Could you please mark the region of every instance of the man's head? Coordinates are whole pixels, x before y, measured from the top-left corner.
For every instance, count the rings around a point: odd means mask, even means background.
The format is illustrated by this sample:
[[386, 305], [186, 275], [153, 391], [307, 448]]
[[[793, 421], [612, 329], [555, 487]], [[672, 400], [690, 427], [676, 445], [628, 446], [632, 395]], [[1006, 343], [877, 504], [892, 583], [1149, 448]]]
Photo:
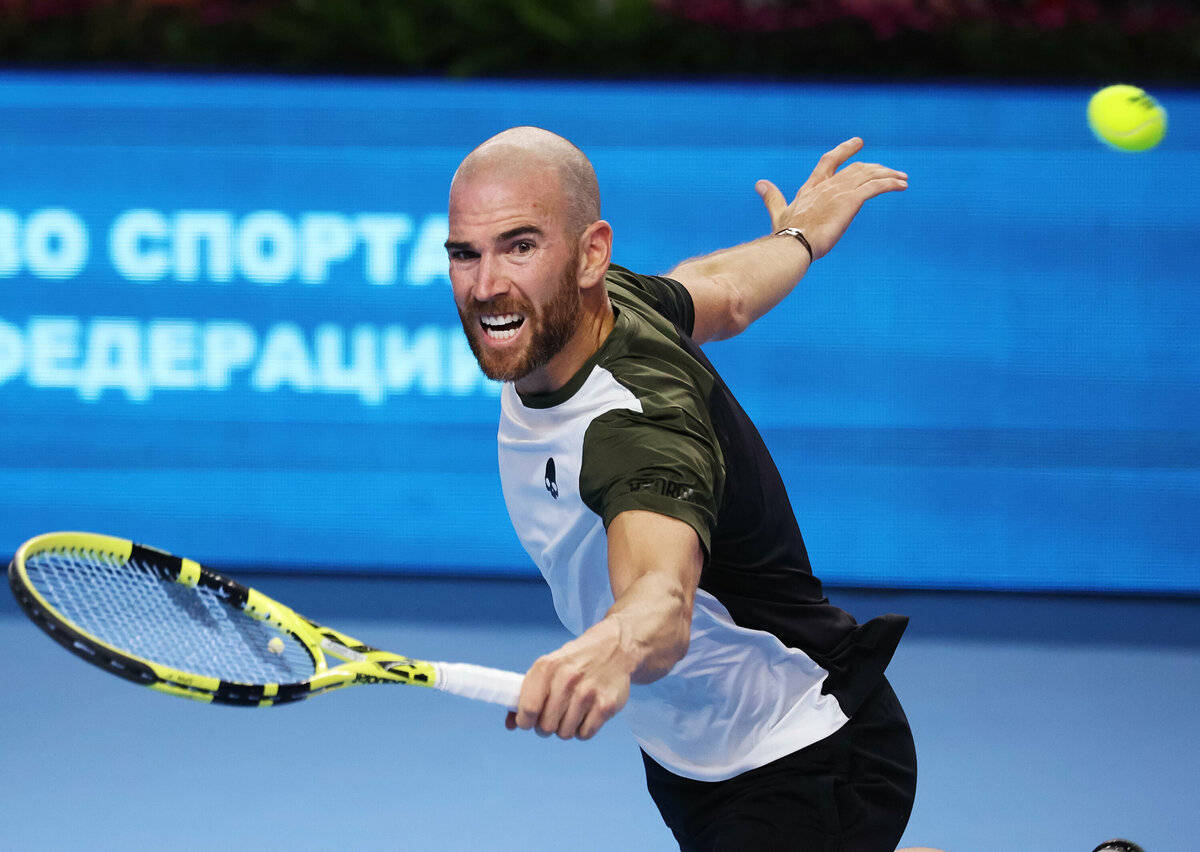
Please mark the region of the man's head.
[[581, 151], [561, 136], [536, 128], [519, 126], [496, 135], [471, 152], [456, 171], [450, 190], [448, 255], [454, 295], [468, 339], [485, 375], [512, 382], [542, 369], [571, 343], [588, 317], [609, 309], [601, 284], [611, 248], [611, 229], [599, 217], [599, 192], [594, 170]]

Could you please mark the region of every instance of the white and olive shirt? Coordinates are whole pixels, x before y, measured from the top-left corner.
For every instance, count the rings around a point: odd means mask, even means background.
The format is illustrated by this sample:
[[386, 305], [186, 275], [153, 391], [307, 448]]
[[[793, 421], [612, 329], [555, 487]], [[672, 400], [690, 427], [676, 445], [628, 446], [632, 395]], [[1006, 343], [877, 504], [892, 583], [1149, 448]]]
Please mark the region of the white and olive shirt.
[[690, 336], [695, 316], [689, 292], [671, 279], [638, 275], [613, 265], [605, 281], [615, 314], [614, 329], [591, 359], [557, 392], [527, 396], [505, 385], [498, 436], [499, 465], [506, 504], [517, 535], [550, 586], [559, 619], [576, 636], [603, 618], [614, 602], [607, 566], [606, 526], [623, 510], [644, 509], [679, 519], [694, 527], [707, 556], [695, 600], [688, 653], [667, 675], [651, 684], [633, 686], [623, 715], [643, 750], [666, 769], [688, 778], [708, 781], [725, 779], [782, 757], [838, 731], [878, 682], [907, 623], [901, 616], [885, 616], [862, 625], [827, 601], [813, 572], [781, 479], [758, 432]]

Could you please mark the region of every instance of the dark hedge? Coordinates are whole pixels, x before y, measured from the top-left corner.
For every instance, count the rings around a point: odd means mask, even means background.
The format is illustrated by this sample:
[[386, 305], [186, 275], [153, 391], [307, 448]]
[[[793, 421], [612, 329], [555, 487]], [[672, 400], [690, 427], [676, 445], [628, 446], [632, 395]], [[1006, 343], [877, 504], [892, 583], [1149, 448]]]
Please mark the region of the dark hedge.
[[1095, 0], [690, 0], [237, 0], [0, 0], [0, 55], [7, 66], [104, 67], [393, 75], [603, 78], [843, 78], [870, 77], [1195, 83], [1200, 77], [1200, 13], [1195, 4], [1164, 0], [1120, 3]]

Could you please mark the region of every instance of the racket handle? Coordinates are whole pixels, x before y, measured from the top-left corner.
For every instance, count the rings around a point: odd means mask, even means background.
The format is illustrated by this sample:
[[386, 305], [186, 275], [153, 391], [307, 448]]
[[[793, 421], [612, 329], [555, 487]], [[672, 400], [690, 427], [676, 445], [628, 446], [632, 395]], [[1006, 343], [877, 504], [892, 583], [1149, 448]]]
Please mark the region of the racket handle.
[[516, 709], [524, 675], [513, 672], [466, 663], [434, 662], [437, 677], [434, 688], [471, 699], [502, 705], [511, 710]]

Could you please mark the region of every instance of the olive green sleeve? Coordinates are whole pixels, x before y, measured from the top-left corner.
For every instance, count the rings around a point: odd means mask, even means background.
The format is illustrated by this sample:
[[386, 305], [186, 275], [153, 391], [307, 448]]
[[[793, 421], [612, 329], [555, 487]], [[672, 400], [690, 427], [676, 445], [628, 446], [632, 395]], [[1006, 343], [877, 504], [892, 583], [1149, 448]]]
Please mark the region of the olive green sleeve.
[[638, 292], [646, 303], [689, 336], [693, 333], [695, 317], [694, 304], [690, 294], [682, 284], [672, 279], [659, 276], [648, 276], [635, 273], [614, 264], [609, 267], [606, 278], [609, 283], [618, 285]]
[[689, 524], [696, 532], [708, 554], [724, 479], [723, 462], [718, 444], [706, 418], [697, 417], [682, 408], [670, 407], [646, 414], [626, 409], [610, 411], [593, 420], [585, 433], [579, 488], [584, 503], [602, 519], [606, 528], [622, 511], [641, 509], [672, 517]]

